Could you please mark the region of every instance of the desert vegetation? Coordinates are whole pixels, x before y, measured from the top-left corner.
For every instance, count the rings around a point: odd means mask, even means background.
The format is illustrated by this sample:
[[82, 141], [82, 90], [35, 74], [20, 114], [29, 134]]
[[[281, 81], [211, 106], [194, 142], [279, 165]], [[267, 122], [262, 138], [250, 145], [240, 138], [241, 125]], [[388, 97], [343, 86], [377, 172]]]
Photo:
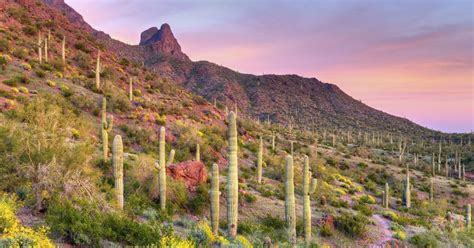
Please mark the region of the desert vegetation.
[[24, 5], [9, 0], [0, 18], [0, 215], [0, 247], [52, 247], [64, 245], [83, 247], [344, 247], [474, 247], [474, 237], [471, 216], [474, 199], [474, 147], [471, 143], [473, 134], [447, 134], [436, 132], [396, 132], [369, 126], [355, 130], [346, 119], [338, 125], [308, 128], [288, 122], [264, 121], [223, 102], [209, 102], [174, 83], [173, 79], [117, 55], [84, 30], [74, 28], [62, 14], [39, 1], [26, 1]]

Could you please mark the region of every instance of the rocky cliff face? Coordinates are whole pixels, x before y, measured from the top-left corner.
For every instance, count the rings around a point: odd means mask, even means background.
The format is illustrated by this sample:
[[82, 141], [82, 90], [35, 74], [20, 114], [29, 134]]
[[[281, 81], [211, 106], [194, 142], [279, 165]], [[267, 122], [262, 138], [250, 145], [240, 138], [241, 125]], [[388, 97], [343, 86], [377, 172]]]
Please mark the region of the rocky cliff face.
[[408, 134], [423, 133], [427, 134], [433, 132], [406, 119], [394, 116], [372, 108], [352, 98], [334, 85], [322, 82], [314, 78], [305, 78], [295, 75], [270, 75], [258, 76], [240, 73], [207, 61], [192, 62], [182, 51], [168, 24], [163, 24], [160, 28], [152, 27], [142, 32], [140, 43], [136, 45], [129, 45], [113, 39], [103, 32], [95, 30], [86, 23], [80, 15], [61, 0], [43, 0], [48, 4], [63, 11], [68, 19], [79, 26], [90, 31], [93, 36], [110, 50], [123, 57], [144, 65], [159, 73], [163, 77], [181, 85], [194, 93], [202, 96], [211, 101], [215, 100], [233, 109], [236, 105], [241, 113], [252, 118], [257, 118], [306, 128], [345, 129], [355, 130], [400, 132]]

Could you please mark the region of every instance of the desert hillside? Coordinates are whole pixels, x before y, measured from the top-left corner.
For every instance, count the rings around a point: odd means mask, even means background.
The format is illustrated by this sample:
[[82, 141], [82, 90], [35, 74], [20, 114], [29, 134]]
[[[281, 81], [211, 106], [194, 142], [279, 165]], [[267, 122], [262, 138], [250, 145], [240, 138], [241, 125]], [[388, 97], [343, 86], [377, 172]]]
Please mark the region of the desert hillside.
[[[131, 48], [117, 41], [104, 42], [105, 34], [94, 30], [60, 0], [9, 0], [0, 3], [0, 247], [474, 247], [474, 230], [471, 226], [471, 206], [474, 202], [474, 147], [471, 142], [472, 134], [451, 134], [434, 132], [403, 119], [385, 114], [356, 101], [333, 85], [293, 75], [283, 76], [270, 75], [258, 76], [241, 74], [208, 62], [191, 62], [176, 44], [169, 26], [147, 30], [142, 36], [141, 44]], [[144, 48], [158, 52], [148, 61], [141, 61]], [[157, 54], [174, 54], [162, 58], [156, 66]], [[292, 98], [291, 94], [301, 95], [301, 101]], [[170, 43], [164, 47], [160, 45], [163, 40]], [[123, 46], [122, 53], [113, 47]]]

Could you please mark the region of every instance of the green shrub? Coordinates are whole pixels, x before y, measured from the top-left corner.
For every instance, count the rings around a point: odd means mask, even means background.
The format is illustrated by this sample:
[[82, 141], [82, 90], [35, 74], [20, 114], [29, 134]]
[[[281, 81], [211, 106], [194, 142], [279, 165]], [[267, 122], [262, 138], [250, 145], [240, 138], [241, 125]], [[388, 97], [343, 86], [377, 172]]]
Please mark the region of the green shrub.
[[5, 54], [0, 54], [0, 68], [3, 70], [5, 70], [8, 63], [11, 61], [11, 57]]
[[432, 248], [441, 247], [439, 242], [440, 236], [440, 234], [436, 232], [432, 231], [428, 231], [426, 232], [420, 233], [415, 235], [411, 238], [409, 242], [413, 244], [417, 247], [428, 247]]
[[365, 234], [367, 230], [367, 225], [370, 221], [365, 216], [358, 214], [359, 215], [354, 215], [347, 213], [343, 213], [342, 215], [337, 217], [335, 220], [336, 227], [341, 231], [348, 235], [352, 237], [357, 237], [359, 238]]
[[50, 205], [46, 214], [46, 220], [50, 227], [53, 234], [75, 245], [81, 245], [98, 246], [100, 241], [104, 239], [114, 242], [118, 242], [131, 245], [144, 245], [158, 243], [162, 235], [171, 235], [172, 229], [154, 222], [148, 224], [135, 221], [125, 216], [114, 213], [102, 213], [95, 207], [91, 205], [81, 204], [77, 206], [68, 201], [55, 201]]
[[46, 72], [44, 70], [38, 69], [39, 70], [35, 70], [35, 74], [40, 78], [44, 78], [46, 76]]
[[3, 38], [1, 39], [0, 40], [0, 52], [9, 52], [10, 50], [10, 43], [7, 39]]
[[28, 76], [21, 74], [19, 74], [12, 78], [7, 80], [4, 80], [3, 83], [10, 86], [15, 87], [17, 87], [19, 83], [26, 84], [30, 83], [30, 80]]
[[190, 200], [189, 201], [187, 205], [188, 210], [189, 210], [195, 214], [198, 215], [202, 214], [204, 210], [208, 208], [210, 199], [209, 196], [209, 189], [208, 184], [203, 184], [199, 185], [197, 189], [196, 196], [194, 197]]
[[26, 49], [22, 48], [18, 48], [13, 51], [13, 55], [17, 58], [22, 59], [26, 59], [28, 55], [28, 51]]
[[82, 51], [86, 53], [90, 53], [91, 51], [87, 48], [85, 43], [81, 42], [77, 42], [74, 44], [74, 48], [75, 48]]

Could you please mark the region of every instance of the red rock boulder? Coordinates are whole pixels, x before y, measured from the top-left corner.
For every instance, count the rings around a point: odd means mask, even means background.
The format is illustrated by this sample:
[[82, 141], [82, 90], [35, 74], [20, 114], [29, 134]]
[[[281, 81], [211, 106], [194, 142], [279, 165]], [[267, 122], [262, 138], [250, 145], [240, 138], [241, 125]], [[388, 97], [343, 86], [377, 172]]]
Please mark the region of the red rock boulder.
[[202, 162], [194, 161], [185, 161], [180, 163], [171, 165], [167, 167], [167, 174], [171, 176], [173, 179], [178, 180], [184, 182], [189, 191], [195, 191], [198, 185], [207, 181], [208, 172], [206, 166]]

